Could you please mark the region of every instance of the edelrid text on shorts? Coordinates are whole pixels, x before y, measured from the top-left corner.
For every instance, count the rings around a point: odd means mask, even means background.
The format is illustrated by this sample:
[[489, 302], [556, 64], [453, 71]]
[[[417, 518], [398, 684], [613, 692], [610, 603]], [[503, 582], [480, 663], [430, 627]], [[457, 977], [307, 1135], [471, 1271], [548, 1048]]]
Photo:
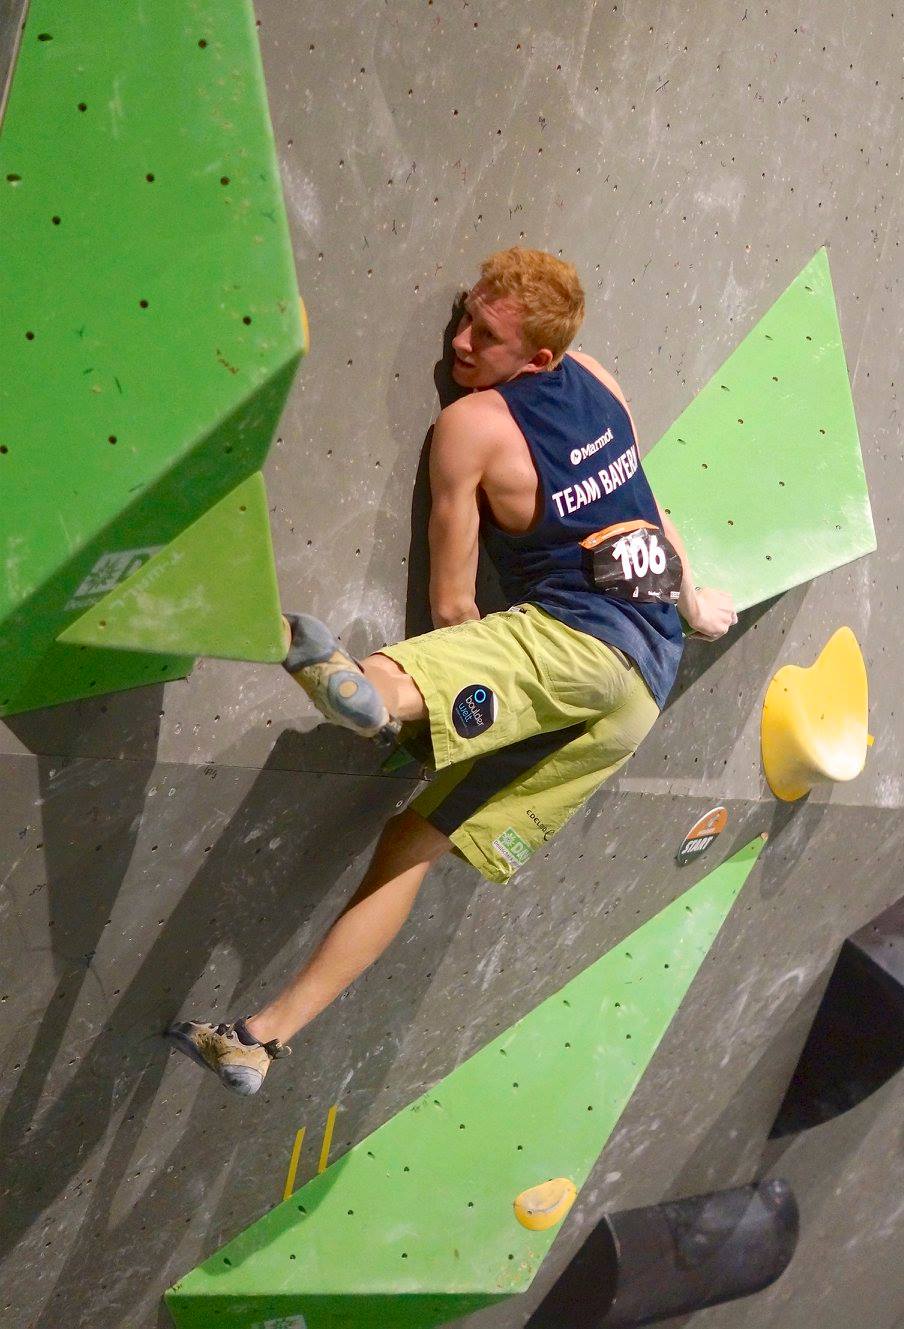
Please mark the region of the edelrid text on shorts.
[[530, 809], [526, 809], [526, 816], [544, 833], [544, 840], [548, 841], [555, 833], [552, 827], [543, 822], [534, 811]]

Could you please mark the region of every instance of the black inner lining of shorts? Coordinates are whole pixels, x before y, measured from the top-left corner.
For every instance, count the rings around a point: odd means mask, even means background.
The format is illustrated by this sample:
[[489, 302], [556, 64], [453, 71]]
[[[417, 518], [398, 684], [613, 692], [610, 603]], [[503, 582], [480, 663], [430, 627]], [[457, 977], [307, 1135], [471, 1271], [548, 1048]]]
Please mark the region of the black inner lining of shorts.
[[566, 728], [537, 734], [477, 758], [472, 768], [443, 801], [427, 818], [430, 824], [448, 836], [471, 817], [491, 797], [526, 773], [531, 768], [566, 745], [586, 730], [585, 721]]

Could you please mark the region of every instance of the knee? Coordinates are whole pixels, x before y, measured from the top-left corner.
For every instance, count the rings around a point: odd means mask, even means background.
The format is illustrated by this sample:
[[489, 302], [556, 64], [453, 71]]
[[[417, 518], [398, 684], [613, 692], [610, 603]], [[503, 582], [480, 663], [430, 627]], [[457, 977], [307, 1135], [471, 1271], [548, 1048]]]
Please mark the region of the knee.
[[434, 862], [451, 849], [451, 842], [447, 836], [435, 828], [420, 814], [409, 808], [389, 818], [385, 824], [381, 836], [381, 844], [420, 861]]
[[365, 658], [360, 664], [365, 675], [377, 690], [392, 715], [399, 720], [414, 721], [426, 718], [427, 712], [423, 697], [413, 679], [402, 667], [389, 657], [381, 653], [375, 653]]

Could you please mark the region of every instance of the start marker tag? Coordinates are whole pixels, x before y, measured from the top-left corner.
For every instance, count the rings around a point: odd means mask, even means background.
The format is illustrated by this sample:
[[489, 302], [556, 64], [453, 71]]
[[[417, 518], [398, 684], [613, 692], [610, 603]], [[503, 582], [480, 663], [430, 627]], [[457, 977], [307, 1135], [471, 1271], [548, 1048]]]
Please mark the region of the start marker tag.
[[700, 856], [723, 830], [728, 821], [728, 810], [723, 806], [718, 806], [708, 812], [695, 823], [687, 834], [676, 856], [677, 865], [683, 865]]

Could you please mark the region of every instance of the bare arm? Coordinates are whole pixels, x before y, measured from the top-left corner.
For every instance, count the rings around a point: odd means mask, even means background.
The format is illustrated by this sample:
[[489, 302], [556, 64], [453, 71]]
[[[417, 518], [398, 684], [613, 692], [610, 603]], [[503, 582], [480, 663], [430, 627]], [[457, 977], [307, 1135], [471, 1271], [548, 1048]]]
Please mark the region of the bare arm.
[[693, 627], [697, 609], [697, 592], [694, 582], [694, 577], [687, 551], [680, 534], [674, 524], [657, 501], [657, 507], [663, 532], [681, 558], [683, 572], [683, 578], [677, 608], [682, 617]]
[[428, 529], [430, 560], [429, 600], [434, 627], [448, 626], [480, 618], [475, 598], [478, 551], [479, 510], [478, 491], [483, 472], [483, 452], [473, 410], [466, 407], [469, 399], [463, 399], [441, 413], [435, 426], [431, 446], [429, 472], [432, 505]]
[[679, 612], [691, 628], [694, 634], [709, 640], [715, 640], [724, 635], [738, 620], [730, 593], [707, 587], [696, 587], [694, 578], [686, 548], [676, 527], [657, 501], [657, 506], [664, 534], [681, 558], [684, 573], [677, 607]]

